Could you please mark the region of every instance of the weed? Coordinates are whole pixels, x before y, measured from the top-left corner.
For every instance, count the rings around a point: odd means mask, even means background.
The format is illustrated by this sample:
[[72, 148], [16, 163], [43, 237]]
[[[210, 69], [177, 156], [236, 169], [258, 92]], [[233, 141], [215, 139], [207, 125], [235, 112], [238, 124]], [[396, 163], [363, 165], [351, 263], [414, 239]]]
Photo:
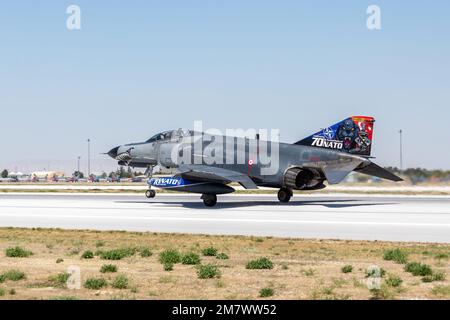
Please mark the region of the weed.
[[384, 253], [384, 260], [393, 261], [398, 263], [403, 264], [407, 262], [407, 252], [406, 254], [403, 250], [396, 248], [398, 249], [393, 249], [385, 250]]
[[160, 253], [159, 257], [159, 261], [163, 264], [175, 264], [181, 262], [181, 255], [177, 250], [173, 249], [169, 249]]
[[219, 251], [215, 248], [213, 247], [210, 247], [206, 248], [202, 250], [202, 254], [205, 256], [216, 256], [218, 252]]
[[109, 264], [106, 264], [102, 265], [102, 266], [100, 270], [101, 273], [113, 273], [117, 272], [118, 269], [116, 265]]
[[118, 289], [126, 289], [128, 286], [128, 278], [124, 275], [118, 275], [114, 280], [112, 283], [112, 287]]
[[247, 269], [273, 269], [273, 264], [271, 260], [265, 257], [263, 257], [256, 260], [252, 260], [247, 263], [246, 268]]
[[415, 262], [410, 262], [412, 263], [408, 263], [405, 267], [405, 271], [410, 273], [415, 276], [423, 276], [423, 277], [427, 276], [431, 276], [433, 272], [432, 271], [431, 267], [428, 265]]
[[86, 252], [85, 250], [81, 256], [82, 259], [93, 259], [94, 257], [94, 253], [92, 251], [88, 250]]
[[262, 288], [259, 292], [259, 296], [263, 298], [266, 297], [270, 297], [274, 295], [274, 290], [271, 288], [265, 287], [267, 288]]
[[182, 258], [182, 264], [187, 265], [195, 265], [200, 264], [200, 258], [198, 254], [192, 252], [185, 254]]
[[341, 268], [342, 273], [351, 273], [353, 270], [353, 266], [351, 265], [346, 265]]
[[198, 278], [203, 279], [215, 278], [215, 277], [219, 278], [221, 274], [220, 271], [217, 266], [210, 264], [206, 264], [208, 265], [201, 265], [198, 269], [198, 273], [197, 271], [198, 277]]
[[223, 253], [220, 253], [216, 255], [216, 258], [221, 260], [225, 260], [229, 259], [229, 256], [227, 254]]
[[84, 287], [88, 289], [92, 289], [97, 290], [107, 286], [107, 283], [105, 279], [101, 278], [90, 278], [86, 280], [84, 284]]
[[18, 246], [11, 248], [7, 248], [5, 251], [5, 255], [8, 257], [13, 257], [18, 258], [16, 257], [22, 258], [30, 256], [34, 254], [30, 251], [22, 248]]

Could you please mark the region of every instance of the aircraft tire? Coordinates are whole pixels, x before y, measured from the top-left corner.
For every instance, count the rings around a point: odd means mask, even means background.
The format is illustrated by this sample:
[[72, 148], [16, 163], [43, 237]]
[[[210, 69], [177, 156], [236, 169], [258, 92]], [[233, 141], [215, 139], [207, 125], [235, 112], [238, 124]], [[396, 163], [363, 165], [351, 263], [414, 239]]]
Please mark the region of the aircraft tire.
[[146, 197], [149, 198], [153, 198], [157, 195], [156, 194], [155, 190], [147, 190], [145, 193]]
[[203, 194], [202, 197], [203, 201], [205, 206], [210, 207], [214, 207], [217, 203], [217, 196], [214, 194]]
[[285, 188], [281, 188], [278, 193], [278, 200], [282, 203], [288, 203], [290, 200], [292, 196], [292, 191], [289, 189]]

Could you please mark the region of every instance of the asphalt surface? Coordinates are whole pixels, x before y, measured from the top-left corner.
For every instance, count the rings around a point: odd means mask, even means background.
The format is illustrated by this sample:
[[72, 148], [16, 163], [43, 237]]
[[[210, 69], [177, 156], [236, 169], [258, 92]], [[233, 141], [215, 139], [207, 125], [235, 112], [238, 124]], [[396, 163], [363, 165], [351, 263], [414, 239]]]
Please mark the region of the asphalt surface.
[[0, 227], [53, 227], [73, 229], [119, 230], [188, 233], [235, 235], [274, 236], [281, 237], [402, 241], [450, 243], [450, 197], [373, 196], [343, 195], [295, 196], [289, 204], [279, 204], [275, 195], [227, 195], [218, 197], [218, 205], [213, 208], [205, 208], [198, 195], [157, 194], [156, 198], [149, 200], [142, 195], [58, 194], [44, 194], [0, 194]]

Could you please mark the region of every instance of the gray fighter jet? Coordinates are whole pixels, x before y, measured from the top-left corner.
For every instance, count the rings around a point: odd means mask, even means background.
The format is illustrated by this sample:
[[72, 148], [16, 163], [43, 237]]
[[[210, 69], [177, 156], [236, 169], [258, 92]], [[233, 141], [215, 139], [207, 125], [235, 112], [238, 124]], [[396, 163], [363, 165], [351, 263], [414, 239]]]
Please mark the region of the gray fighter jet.
[[[374, 118], [363, 116], [352, 116], [293, 144], [275, 142], [262, 139], [257, 135], [253, 138], [222, 135], [180, 129], [159, 133], [144, 142], [121, 145], [110, 150], [107, 154], [118, 161], [118, 165], [147, 168], [149, 190], [145, 191], [148, 198], [153, 198], [156, 194], [154, 187], [177, 191], [202, 194], [201, 198], [206, 206], [211, 207], [217, 204], [217, 195], [230, 193], [236, 191], [230, 184], [237, 183], [246, 189], [258, 189], [258, 186], [275, 188], [279, 189], [278, 196], [279, 202], [286, 203], [291, 199], [294, 190], [318, 190], [326, 187], [325, 183], [336, 184], [344, 180], [347, 175], [353, 171], [393, 181], [402, 181], [402, 179], [372, 162], [371, 153], [374, 122]], [[156, 165], [168, 168], [174, 168], [179, 172], [172, 177], [152, 178], [153, 169]]]

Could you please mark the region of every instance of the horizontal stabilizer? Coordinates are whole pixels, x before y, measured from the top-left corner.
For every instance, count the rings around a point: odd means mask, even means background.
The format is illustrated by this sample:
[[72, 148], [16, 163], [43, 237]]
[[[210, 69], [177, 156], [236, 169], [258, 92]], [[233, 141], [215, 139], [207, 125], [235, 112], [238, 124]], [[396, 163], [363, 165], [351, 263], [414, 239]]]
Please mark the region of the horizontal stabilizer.
[[362, 160], [355, 159], [351, 159], [351, 160], [344, 163], [340, 162], [331, 164], [326, 164], [322, 166], [322, 170], [327, 180], [331, 184], [335, 184], [339, 183], [344, 180], [346, 176], [362, 163]]
[[355, 169], [356, 172], [378, 177], [384, 179], [390, 180], [396, 182], [403, 181], [403, 179], [383, 168], [372, 162], [368, 165], [360, 169]]

